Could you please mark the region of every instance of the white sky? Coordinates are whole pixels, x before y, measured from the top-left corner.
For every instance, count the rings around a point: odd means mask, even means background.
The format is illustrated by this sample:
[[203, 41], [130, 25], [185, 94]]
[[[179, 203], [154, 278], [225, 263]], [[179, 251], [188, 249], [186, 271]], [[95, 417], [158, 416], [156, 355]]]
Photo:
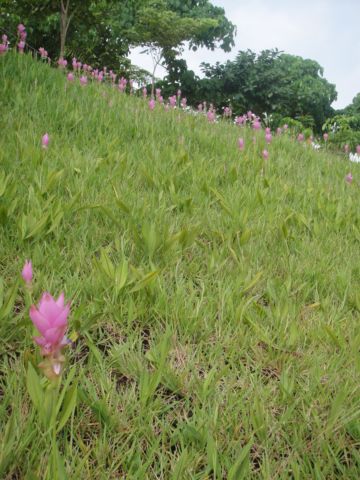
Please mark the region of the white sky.
[[[185, 50], [182, 57], [187, 61], [188, 67], [201, 77], [199, 65], [204, 61], [213, 64], [217, 61], [224, 62], [228, 59], [233, 60], [239, 50], [251, 49], [256, 52], [266, 49], [277, 48], [288, 53], [316, 60], [324, 69], [324, 76], [330, 83], [335, 83], [339, 99], [332, 105], [336, 108], [342, 108], [351, 103], [355, 95], [360, 92], [360, 0], [212, 0], [213, 4], [224, 8], [227, 18], [237, 26], [237, 35], [235, 39], [235, 46], [228, 55], [220, 49], [213, 51], [201, 49], [195, 52]], [[133, 63], [149, 70], [153, 69], [151, 58], [145, 54], [140, 54], [141, 48], [132, 50], [130, 57]], [[166, 73], [160, 66], [156, 72], [158, 77], [163, 77]]]

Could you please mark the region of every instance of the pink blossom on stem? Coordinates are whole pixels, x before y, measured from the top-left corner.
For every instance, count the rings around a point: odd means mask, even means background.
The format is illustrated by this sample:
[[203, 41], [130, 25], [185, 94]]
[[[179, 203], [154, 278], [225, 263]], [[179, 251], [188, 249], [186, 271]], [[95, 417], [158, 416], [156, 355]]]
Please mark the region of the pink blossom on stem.
[[7, 45], [8, 43], [8, 38], [6, 34], [3, 34], [2, 36], [2, 40], [3, 44]]
[[269, 144], [272, 142], [272, 134], [270, 133], [266, 133], [265, 138], [266, 143]]
[[181, 106], [184, 110], [185, 109], [187, 105], [187, 101], [186, 97], [185, 97], [181, 99]]
[[238, 146], [240, 150], [243, 150], [244, 149], [245, 143], [243, 138], [239, 138], [238, 141]]
[[18, 46], [19, 53], [23, 53], [25, 47], [25, 43], [24, 41], [20, 41], [17, 46]]
[[265, 133], [267, 134], [271, 134], [271, 129], [268, 127], [265, 128]]
[[177, 93], [177, 97], [181, 97], [181, 92], [182, 94], [181, 89], [178, 89]]
[[41, 347], [41, 354], [46, 358], [39, 366], [47, 377], [51, 379], [57, 378], [60, 375], [65, 359], [62, 354], [62, 350], [69, 342], [65, 335], [68, 325], [68, 318], [70, 311], [70, 302], [65, 304], [64, 294], [62, 292], [56, 301], [49, 293], [45, 292], [42, 296], [38, 306], [32, 305], [29, 312], [32, 323], [41, 335], [34, 338], [34, 342]]
[[176, 105], [176, 102], [177, 100], [175, 95], [171, 96], [170, 95], [169, 100], [170, 105], [173, 109]]
[[216, 119], [215, 113], [211, 110], [210, 109], [207, 113], [207, 118], [209, 122], [210, 123], [214, 123], [215, 121], [215, 117]]
[[81, 76], [80, 78], [80, 82], [81, 86], [83, 86], [87, 85], [88, 81], [88, 78], [85, 76]]
[[276, 131], [276, 132], [279, 137], [282, 133], [282, 130], [279, 126]]
[[150, 99], [149, 103], [148, 106], [149, 104], [149, 108], [152, 112], [154, 110], [156, 103], [154, 99], [152, 99], [154, 98]]
[[145, 87], [143, 87], [142, 92], [143, 98], [146, 99], [147, 97], [147, 88]]
[[261, 128], [261, 124], [259, 120], [260, 119], [254, 119], [252, 123], [252, 126], [254, 130], [260, 130]]
[[299, 132], [297, 139], [299, 142], [303, 142], [305, 137], [304, 138], [304, 134], [300, 133]]
[[42, 146], [44, 149], [48, 148], [49, 143], [50, 139], [48, 133], [45, 133], [42, 138]]
[[265, 161], [268, 160], [269, 156], [269, 154], [268, 150], [264, 149], [262, 153], [263, 158]]
[[28, 32], [24, 31], [20, 33], [20, 40], [25, 41], [27, 37], [27, 33]]
[[285, 131], [288, 130], [288, 125], [286, 124], [284, 124], [283, 128]]
[[70, 82], [74, 81], [74, 77], [73, 73], [69, 72], [71, 73], [68, 73], [67, 78], [68, 81]]
[[30, 284], [32, 280], [33, 276], [32, 266], [32, 262], [28, 260], [26, 260], [24, 266], [22, 270], [22, 277], [26, 284]]
[[356, 150], [356, 152], [359, 156], [360, 154], [360, 145], [357, 145]]
[[24, 25], [20, 23], [17, 27], [18, 33], [20, 34], [26, 30], [26, 29]]
[[5, 53], [7, 52], [8, 48], [7, 44], [0, 44], [0, 55]]
[[345, 181], [350, 184], [352, 183], [353, 179], [352, 173], [350, 171], [345, 177]]

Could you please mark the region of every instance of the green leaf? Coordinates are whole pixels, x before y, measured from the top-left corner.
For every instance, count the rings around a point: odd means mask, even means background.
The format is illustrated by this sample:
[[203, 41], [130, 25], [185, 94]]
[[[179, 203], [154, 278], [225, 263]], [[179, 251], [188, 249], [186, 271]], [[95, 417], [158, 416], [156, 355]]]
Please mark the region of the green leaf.
[[155, 270], [155, 271], [149, 273], [142, 278], [130, 291], [130, 293], [133, 293], [138, 291], [150, 285], [156, 278], [159, 274], [159, 270]]
[[76, 406], [77, 400], [77, 385], [75, 382], [68, 390], [65, 396], [57, 428], [57, 434], [64, 427], [70, 416], [73, 412]]
[[253, 440], [251, 439], [246, 446], [242, 449], [238, 459], [237, 460], [234, 465], [230, 468], [228, 476], [228, 480], [240, 480], [247, 479], [249, 474], [249, 468], [250, 464], [249, 457], [249, 453], [253, 443]]
[[44, 401], [44, 391], [41, 385], [40, 380], [31, 362], [29, 362], [28, 365], [27, 376], [26, 383], [28, 392], [33, 403], [36, 409], [40, 412], [42, 408]]

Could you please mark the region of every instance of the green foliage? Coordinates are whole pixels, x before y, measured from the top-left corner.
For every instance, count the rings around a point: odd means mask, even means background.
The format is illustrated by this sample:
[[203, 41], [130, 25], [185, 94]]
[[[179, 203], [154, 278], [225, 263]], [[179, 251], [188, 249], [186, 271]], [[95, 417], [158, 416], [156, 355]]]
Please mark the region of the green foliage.
[[[11, 52], [0, 58], [1, 107], [0, 126], [0, 239], [0, 478], [134, 479], [268, 479], [359, 478], [360, 392], [359, 377], [360, 248], [359, 191], [360, 165], [352, 164], [353, 184], [343, 181], [351, 166], [330, 151], [316, 152], [306, 143], [293, 142], [292, 134], [274, 137], [266, 165], [260, 155], [265, 145], [264, 134], [222, 122], [210, 125], [203, 117], [184, 114], [177, 109], [165, 112], [158, 106], [150, 113], [147, 102], [95, 83], [82, 88], [78, 82], [66, 84], [65, 73]], [[19, 273], [26, 258], [32, 259], [35, 276], [33, 302], [46, 290], [71, 298], [70, 334], [75, 343], [68, 349], [65, 372], [53, 411], [44, 397], [47, 385], [33, 366], [39, 362]], [[49, 419], [57, 433], [56, 442], [50, 445], [43, 425]], [[33, 236], [21, 223], [41, 222], [41, 210], [46, 221]], [[41, 136], [47, 131], [51, 137], [48, 150], [41, 149]], [[236, 141], [242, 135], [246, 148], [240, 152]]]
[[[318, 62], [283, 53], [276, 50], [264, 50], [258, 55], [250, 50], [240, 51], [234, 61], [229, 61], [224, 64], [218, 63], [212, 66], [206, 63], [201, 64], [205, 78], [193, 82], [193, 86], [186, 83], [185, 94], [191, 103], [195, 105], [202, 101], [213, 102], [219, 110], [223, 107], [230, 104], [235, 114], [242, 114], [249, 110], [261, 115], [265, 112], [299, 119], [306, 127], [320, 129], [325, 120], [332, 112], [331, 104], [336, 98], [335, 86], [322, 77], [323, 71]], [[178, 71], [177, 83], [182, 84], [187, 71], [183, 68]], [[174, 75], [172, 71], [166, 81], [174, 81]]]

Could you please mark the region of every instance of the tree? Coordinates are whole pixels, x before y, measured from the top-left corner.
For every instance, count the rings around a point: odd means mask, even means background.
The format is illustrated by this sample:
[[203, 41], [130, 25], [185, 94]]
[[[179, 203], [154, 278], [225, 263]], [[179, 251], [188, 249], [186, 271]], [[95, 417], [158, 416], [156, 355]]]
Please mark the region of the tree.
[[83, 62], [101, 65], [105, 64], [110, 68], [119, 68], [120, 63], [129, 51], [129, 41], [122, 33], [133, 26], [135, 10], [138, 0], [126, 0], [122, 1], [114, 0], [3, 0], [0, 9], [0, 28], [10, 32], [16, 32], [16, 25], [21, 22], [27, 26], [29, 44], [37, 49], [45, 46], [51, 58], [56, 58], [67, 55], [80, 57]]
[[234, 26], [225, 18], [223, 9], [213, 6], [206, 0], [197, 1], [189, 0], [180, 2], [173, 0], [151, 0], [146, 2], [137, 10], [133, 30], [129, 32], [132, 44], [144, 46], [146, 52], [151, 54], [153, 61], [152, 84], [152, 94], [154, 89], [155, 73], [157, 66], [163, 62], [170, 69], [172, 63], [177, 61], [177, 55], [183, 50], [184, 42], [188, 41], [190, 48], [196, 49], [200, 46], [205, 46], [209, 48], [215, 48], [217, 41], [223, 42], [219, 45], [227, 51], [233, 43]]

